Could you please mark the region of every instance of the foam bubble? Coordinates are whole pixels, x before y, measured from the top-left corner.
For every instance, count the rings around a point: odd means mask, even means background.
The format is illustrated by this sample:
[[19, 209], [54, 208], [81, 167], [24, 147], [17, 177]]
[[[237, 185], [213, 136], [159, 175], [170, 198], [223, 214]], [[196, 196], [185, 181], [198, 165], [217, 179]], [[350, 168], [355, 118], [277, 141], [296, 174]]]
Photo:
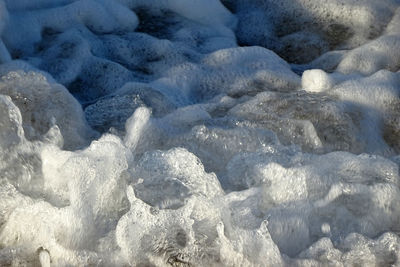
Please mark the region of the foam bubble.
[[332, 80], [329, 75], [322, 70], [314, 69], [316, 70], [308, 70], [303, 73], [302, 78], [302, 88], [307, 91], [309, 92], [313, 92], [317, 93], [319, 92], [323, 92], [332, 88], [334, 84]]

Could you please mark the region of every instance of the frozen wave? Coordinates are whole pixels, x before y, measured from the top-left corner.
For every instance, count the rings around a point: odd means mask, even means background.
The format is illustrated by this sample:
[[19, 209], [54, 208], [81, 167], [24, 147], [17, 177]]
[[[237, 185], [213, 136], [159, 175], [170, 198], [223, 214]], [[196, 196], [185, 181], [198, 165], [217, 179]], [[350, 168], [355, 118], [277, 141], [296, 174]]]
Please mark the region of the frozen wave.
[[400, 65], [399, 46], [400, 2], [396, 0], [373, 1], [271, 0], [109, 0], [1, 0], [0, 5], [0, 186], [0, 266], [91, 266], [331, 266], [400, 266], [400, 179], [399, 175], [400, 127], [399, 115]]

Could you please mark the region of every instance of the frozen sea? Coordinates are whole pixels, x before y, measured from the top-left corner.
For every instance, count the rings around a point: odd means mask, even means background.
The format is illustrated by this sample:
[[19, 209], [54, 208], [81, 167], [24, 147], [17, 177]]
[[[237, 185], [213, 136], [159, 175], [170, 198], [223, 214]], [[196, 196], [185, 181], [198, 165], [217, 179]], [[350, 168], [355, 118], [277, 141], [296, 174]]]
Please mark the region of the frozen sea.
[[0, 0], [0, 266], [305, 266], [400, 266], [400, 0]]

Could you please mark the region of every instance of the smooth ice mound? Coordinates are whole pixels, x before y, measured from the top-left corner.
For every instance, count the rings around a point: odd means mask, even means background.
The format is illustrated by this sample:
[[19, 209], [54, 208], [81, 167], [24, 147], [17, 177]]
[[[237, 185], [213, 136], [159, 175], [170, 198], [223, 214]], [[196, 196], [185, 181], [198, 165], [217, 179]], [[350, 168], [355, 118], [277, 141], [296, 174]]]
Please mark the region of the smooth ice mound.
[[0, 266], [381, 266], [400, 266], [400, 100], [400, 2], [396, 0], [332, 0], [152, 0], [0, 0]]

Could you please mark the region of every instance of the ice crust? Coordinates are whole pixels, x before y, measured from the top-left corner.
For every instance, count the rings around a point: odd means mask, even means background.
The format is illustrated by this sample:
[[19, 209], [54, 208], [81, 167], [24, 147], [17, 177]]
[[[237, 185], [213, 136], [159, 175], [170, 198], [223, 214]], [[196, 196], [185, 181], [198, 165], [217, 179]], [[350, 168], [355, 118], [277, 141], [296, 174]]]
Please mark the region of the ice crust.
[[400, 266], [400, 102], [400, 2], [396, 0], [295, 0], [0, 0], [0, 266]]

